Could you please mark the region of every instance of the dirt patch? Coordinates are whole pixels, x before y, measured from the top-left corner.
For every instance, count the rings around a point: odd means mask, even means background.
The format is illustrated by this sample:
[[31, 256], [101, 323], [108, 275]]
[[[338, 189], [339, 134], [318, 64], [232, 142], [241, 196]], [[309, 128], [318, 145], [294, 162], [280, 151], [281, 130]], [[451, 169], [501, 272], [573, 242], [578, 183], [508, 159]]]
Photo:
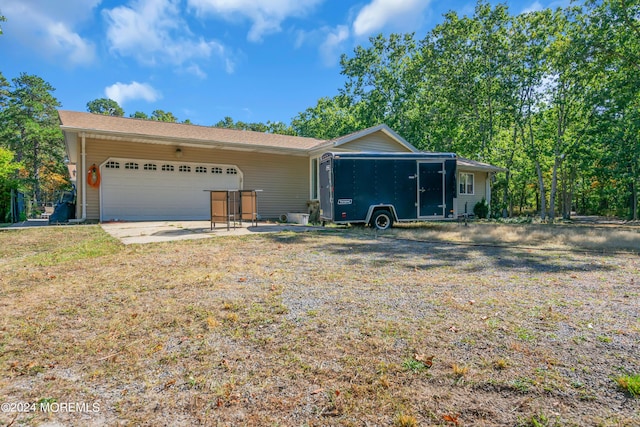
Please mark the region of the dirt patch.
[[[9, 248], [0, 264], [0, 370], [0, 402], [78, 402], [98, 405], [98, 411], [0, 413], [0, 422], [30, 426], [54, 421], [66, 425], [496, 425], [640, 425], [640, 401], [621, 390], [614, 379], [640, 371], [640, 259], [637, 254], [509, 247], [414, 240], [344, 230], [331, 233], [283, 233], [141, 245], [122, 246], [108, 239], [98, 227], [88, 227], [62, 241], [53, 229], [30, 230], [0, 234], [0, 246]], [[55, 241], [82, 260], [64, 258]], [[37, 251], [44, 240], [47, 252]]]

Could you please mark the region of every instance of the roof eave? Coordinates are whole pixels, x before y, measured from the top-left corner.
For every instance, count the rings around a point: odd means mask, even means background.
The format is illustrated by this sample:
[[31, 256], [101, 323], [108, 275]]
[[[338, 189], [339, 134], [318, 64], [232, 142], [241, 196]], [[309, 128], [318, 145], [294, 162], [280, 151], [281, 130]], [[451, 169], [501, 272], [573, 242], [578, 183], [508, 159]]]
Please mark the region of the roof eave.
[[498, 167], [491, 165], [476, 165], [470, 164], [458, 163], [458, 169], [467, 169], [476, 171], [495, 172], [493, 173], [506, 172], [507, 170], [508, 169]]
[[308, 155], [310, 149], [303, 147], [299, 148], [283, 147], [259, 144], [248, 144], [208, 140], [204, 141], [199, 139], [172, 137], [155, 136], [125, 132], [107, 131], [97, 129], [79, 128], [62, 125], [60, 127], [64, 134], [66, 139], [66, 132], [75, 133], [79, 134], [83, 133], [99, 136], [108, 136], [124, 140], [136, 140], [141, 142], [168, 145], [175, 145], [205, 148], [224, 149], [249, 152], [261, 152], [279, 154], [286, 154], [304, 156]]

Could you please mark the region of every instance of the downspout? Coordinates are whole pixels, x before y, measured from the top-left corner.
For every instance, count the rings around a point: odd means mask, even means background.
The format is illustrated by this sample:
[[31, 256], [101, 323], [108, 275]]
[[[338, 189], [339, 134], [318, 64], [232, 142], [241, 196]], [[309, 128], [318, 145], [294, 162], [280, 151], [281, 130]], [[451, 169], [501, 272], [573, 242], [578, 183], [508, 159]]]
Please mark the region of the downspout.
[[82, 202], [82, 214], [81, 218], [69, 220], [70, 223], [81, 223], [86, 221], [86, 215], [87, 200], [86, 202], [87, 193], [86, 189], [87, 185], [86, 164], [86, 141], [85, 134], [86, 133], [82, 132], [81, 137], [81, 168]]

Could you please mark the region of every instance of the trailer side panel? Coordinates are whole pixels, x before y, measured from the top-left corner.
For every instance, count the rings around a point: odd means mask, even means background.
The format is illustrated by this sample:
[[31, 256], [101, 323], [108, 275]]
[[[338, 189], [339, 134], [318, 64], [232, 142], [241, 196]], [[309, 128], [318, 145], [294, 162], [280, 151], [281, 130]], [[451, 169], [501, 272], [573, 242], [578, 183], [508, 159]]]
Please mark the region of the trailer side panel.
[[420, 219], [443, 219], [451, 216], [455, 189], [455, 171], [456, 165], [455, 154], [446, 154], [427, 153], [423, 155], [411, 154], [353, 153], [326, 153], [322, 160], [320, 181], [321, 187], [321, 219], [340, 223], [353, 222], [366, 222], [376, 210], [383, 209], [391, 211], [397, 221], [410, 221]]

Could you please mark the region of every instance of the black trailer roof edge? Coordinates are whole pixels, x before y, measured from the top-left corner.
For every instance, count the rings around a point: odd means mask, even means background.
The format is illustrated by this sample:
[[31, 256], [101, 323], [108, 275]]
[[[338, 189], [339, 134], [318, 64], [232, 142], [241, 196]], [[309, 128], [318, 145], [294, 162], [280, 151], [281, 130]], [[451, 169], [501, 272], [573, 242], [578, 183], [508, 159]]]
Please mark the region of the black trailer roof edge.
[[362, 159], [366, 158], [377, 159], [381, 159], [385, 158], [392, 159], [400, 159], [404, 158], [409, 159], [419, 159], [423, 158], [428, 159], [457, 159], [457, 153], [423, 152], [413, 152], [411, 153], [405, 152], [336, 152], [330, 151], [325, 153], [321, 156], [321, 160], [323, 161], [328, 158], [357, 158]]

